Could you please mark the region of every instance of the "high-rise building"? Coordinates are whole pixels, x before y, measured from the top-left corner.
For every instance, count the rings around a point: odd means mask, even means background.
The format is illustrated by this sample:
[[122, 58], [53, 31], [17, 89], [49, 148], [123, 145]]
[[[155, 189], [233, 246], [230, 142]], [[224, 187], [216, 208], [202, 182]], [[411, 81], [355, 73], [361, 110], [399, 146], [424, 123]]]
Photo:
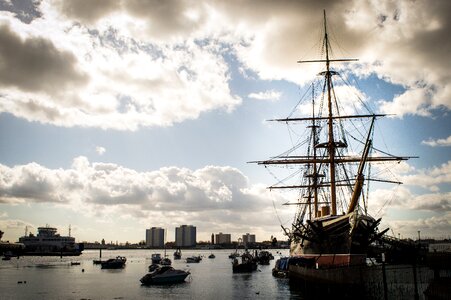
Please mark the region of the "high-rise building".
[[242, 236], [243, 243], [246, 247], [247, 244], [251, 244], [256, 242], [256, 239], [254, 234], [252, 234], [246, 233], [246, 234]]
[[231, 244], [231, 234], [224, 234], [221, 232], [215, 236], [216, 244]]
[[181, 247], [191, 247], [196, 245], [196, 227], [192, 225], [181, 225], [180, 227], [176, 227], [175, 234], [175, 240], [176, 246]]
[[146, 246], [153, 247], [164, 247], [164, 241], [165, 231], [163, 228], [157, 227], [153, 227], [149, 229], [146, 229]]

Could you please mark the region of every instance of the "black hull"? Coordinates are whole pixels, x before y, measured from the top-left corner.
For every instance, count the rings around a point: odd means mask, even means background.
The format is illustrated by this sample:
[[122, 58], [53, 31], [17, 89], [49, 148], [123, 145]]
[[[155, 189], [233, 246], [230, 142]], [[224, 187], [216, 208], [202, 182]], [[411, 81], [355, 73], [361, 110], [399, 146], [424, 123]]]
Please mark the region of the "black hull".
[[257, 270], [257, 263], [247, 263], [243, 264], [233, 265], [233, 273], [247, 273], [252, 272]]
[[314, 296], [320, 299], [327, 296], [332, 296], [336, 299], [385, 299], [385, 293], [388, 299], [416, 299], [417, 294], [420, 299], [424, 299], [424, 294], [434, 277], [433, 271], [426, 266], [398, 265], [356, 266], [340, 267], [325, 269], [308, 268], [303, 266], [290, 265], [288, 274], [290, 281], [290, 288], [294, 289], [302, 293], [306, 297]]

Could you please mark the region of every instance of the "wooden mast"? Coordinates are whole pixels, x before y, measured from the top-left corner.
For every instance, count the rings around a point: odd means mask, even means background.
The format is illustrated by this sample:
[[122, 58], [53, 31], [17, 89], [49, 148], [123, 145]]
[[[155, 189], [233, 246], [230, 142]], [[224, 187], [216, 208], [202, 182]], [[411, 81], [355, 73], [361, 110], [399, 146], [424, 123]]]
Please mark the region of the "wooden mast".
[[336, 215], [336, 196], [335, 173], [335, 150], [336, 148], [334, 139], [333, 128], [333, 116], [331, 96], [331, 74], [330, 70], [329, 49], [329, 44], [327, 31], [326, 14], [324, 9], [324, 27], [325, 33], [324, 40], [324, 44], [326, 52], [326, 69], [325, 78], [327, 86], [328, 112], [328, 150], [330, 162], [329, 166], [330, 176], [330, 187], [331, 203], [332, 215]]
[[[306, 127], [312, 127], [313, 150], [312, 156], [292, 156], [288, 155], [275, 157], [264, 161], [254, 161], [250, 162], [265, 165], [278, 165], [307, 164], [308, 170], [313, 166], [312, 173], [308, 174], [309, 181], [306, 185], [272, 186], [268, 189], [275, 189], [286, 188], [290, 189], [297, 188], [309, 188], [307, 203], [289, 203], [298, 205], [303, 204], [308, 204], [310, 217], [318, 217], [319, 212], [318, 207], [320, 203], [318, 197], [319, 189], [324, 188], [330, 189], [330, 202], [320, 202], [325, 204], [329, 203], [331, 206], [331, 215], [337, 215], [337, 187], [354, 186], [348, 211], [355, 209], [358, 204], [358, 199], [360, 196], [363, 184], [363, 174], [357, 177], [355, 182], [344, 182], [336, 177], [336, 164], [343, 164], [360, 162], [359, 169], [360, 174], [365, 163], [376, 162], [397, 161], [406, 160], [413, 157], [388, 155], [369, 156], [369, 149], [371, 146], [371, 141], [367, 141], [362, 158], [359, 156], [341, 155], [336, 157], [336, 148], [347, 147], [347, 145], [339, 140], [335, 141], [333, 124], [334, 120], [358, 119], [367, 118], [372, 118], [372, 127], [376, 118], [387, 116], [383, 114], [334, 115], [332, 94], [333, 90], [332, 76], [339, 73], [331, 69], [330, 64], [334, 62], [345, 62], [358, 61], [358, 59], [346, 58], [335, 59], [330, 57], [330, 43], [328, 38], [326, 14], [325, 10], [323, 11], [324, 21], [324, 36], [323, 45], [325, 52], [325, 59], [311, 60], [299, 60], [298, 63], [326, 63], [326, 70], [319, 73], [318, 75], [324, 76], [325, 86], [327, 89], [327, 115], [321, 116], [315, 116], [315, 106], [314, 91], [312, 90], [313, 113], [311, 117], [284, 118], [268, 120], [271, 121], [287, 122], [312, 121], [311, 125]], [[317, 130], [319, 120], [327, 121], [327, 140], [322, 143], [318, 143]], [[319, 182], [317, 178], [325, 176], [319, 173], [318, 170], [323, 165], [329, 165], [329, 182]], [[327, 153], [323, 156], [318, 157], [317, 148], [323, 148], [327, 149]], [[367, 180], [381, 181], [386, 182], [393, 182], [389, 181], [368, 178]], [[311, 208], [313, 203], [313, 213]]]

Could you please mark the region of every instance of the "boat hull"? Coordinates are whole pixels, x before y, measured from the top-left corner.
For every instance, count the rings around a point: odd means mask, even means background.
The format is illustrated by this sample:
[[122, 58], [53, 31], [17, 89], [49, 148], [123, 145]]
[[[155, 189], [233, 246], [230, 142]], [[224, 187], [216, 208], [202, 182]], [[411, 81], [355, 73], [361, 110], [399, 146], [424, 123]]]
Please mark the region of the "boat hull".
[[189, 274], [187, 273], [188, 274], [184, 274], [169, 276], [157, 276], [150, 278], [144, 278], [140, 281], [144, 284], [150, 285], [155, 284], [153, 285], [164, 284], [171, 284], [180, 283], [184, 282], [186, 278]]
[[233, 273], [247, 273], [252, 272], [257, 270], [257, 263], [243, 263], [245, 264], [241, 264], [233, 265]]

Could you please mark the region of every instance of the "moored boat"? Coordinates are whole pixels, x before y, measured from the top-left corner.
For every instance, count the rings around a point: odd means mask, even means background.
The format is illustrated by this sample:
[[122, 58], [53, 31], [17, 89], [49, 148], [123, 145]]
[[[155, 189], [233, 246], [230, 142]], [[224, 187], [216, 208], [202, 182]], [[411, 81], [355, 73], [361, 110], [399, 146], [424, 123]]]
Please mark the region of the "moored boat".
[[166, 258], [161, 259], [160, 264], [163, 266], [169, 266], [173, 263], [172, 262], [169, 258], [165, 257]]
[[140, 280], [143, 285], [164, 284], [171, 284], [184, 282], [187, 276], [190, 275], [190, 272], [181, 270], [174, 269], [173, 267], [167, 266], [163, 266], [155, 269], [151, 272], [142, 277]]
[[232, 263], [232, 267], [233, 273], [245, 273], [252, 272], [257, 270], [257, 261], [250, 253], [246, 252], [245, 253], [241, 255], [241, 262], [239, 262], [237, 258], [234, 258], [233, 262]]
[[160, 263], [162, 258], [161, 259], [161, 254], [159, 253], [153, 253], [151, 256], [152, 263], [154, 264], [158, 264]]
[[181, 249], [179, 248], [178, 247], [176, 251], [175, 251], [173, 255], [175, 261], [176, 260], [181, 259], [182, 253], [181, 254]]
[[126, 263], [126, 257], [120, 256], [115, 257], [117, 258], [112, 258], [105, 261], [100, 262], [102, 270], [103, 269], [117, 269], [124, 268]]
[[186, 260], [187, 263], [198, 263], [202, 260], [201, 256], [190, 256], [192, 257], [187, 257]]

